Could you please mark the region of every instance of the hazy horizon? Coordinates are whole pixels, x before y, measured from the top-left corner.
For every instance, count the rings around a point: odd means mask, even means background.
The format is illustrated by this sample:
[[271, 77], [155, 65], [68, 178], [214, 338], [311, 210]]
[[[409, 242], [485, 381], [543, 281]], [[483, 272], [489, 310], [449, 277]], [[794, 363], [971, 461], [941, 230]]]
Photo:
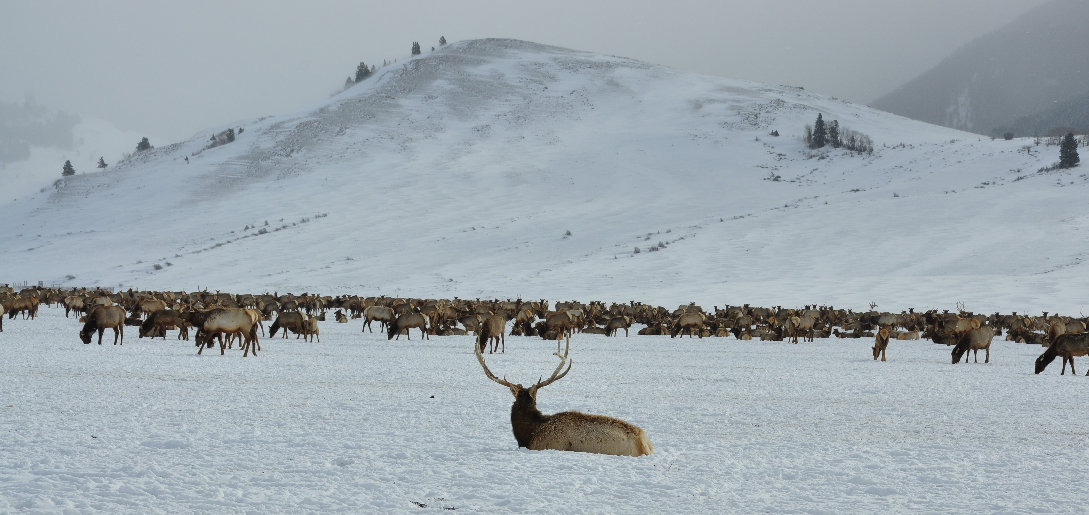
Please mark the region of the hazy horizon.
[[718, 2], [678, 1], [664, 9], [658, 2], [553, 2], [546, 5], [507, 5], [476, 1], [411, 7], [383, 2], [331, 1], [308, 4], [282, 1], [221, 3], [205, 0], [165, 5], [123, 0], [88, 3], [58, 0], [39, 2], [4, 2], [0, 19], [0, 43], [12, 50], [0, 56], [6, 79], [0, 85], [0, 102], [21, 103], [28, 97], [47, 108], [110, 121], [120, 129], [148, 135], [156, 145], [176, 142], [204, 130], [247, 118], [293, 112], [321, 102], [339, 90], [360, 61], [380, 66], [384, 60], [407, 60], [411, 43], [418, 40], [426, 54], [442, 35], [450, 42], [491, 37], [511, 38], [633, 58], [685, 71], [778, 84], [790, 84], [864, 105], [932, 67], [962, 45], [1009, 22], [1046, 0], [1001, 0], [923, 1], [889, 4], [857, 0], [830, 0], [817, 4], [778, 0], [756, 3], [730, 0]]

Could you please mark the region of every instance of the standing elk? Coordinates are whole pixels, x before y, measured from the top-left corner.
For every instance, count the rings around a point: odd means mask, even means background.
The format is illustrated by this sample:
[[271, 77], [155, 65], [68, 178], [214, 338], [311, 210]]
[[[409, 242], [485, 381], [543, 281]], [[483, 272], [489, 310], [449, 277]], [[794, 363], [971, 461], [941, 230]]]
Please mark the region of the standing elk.
[[87, 313], [84, 326], [79, 333], [80, 338], [84, 344], [89, 344], [91, 340], [91, 336], [96, 330], [98, 334], [98, 344], [102, 345], [102, 337], [104, 330], [108, 328], [113, 329], [115, 334], [114, 345], [123, 344], [124, 323], [126, 314], [124, 309], [119, 306], [114, 305], [112, 306], [97, 306]]
[[296, 334], [296, 340], [304, 334], [307, 318], [301, 311], [295, 310], [278, 312], [276, 319], [270, 327], [269, 332], [269, 338], [274, 337], [277, 331], [282, 328], [283, 332], [282, 338], [287, 339], [289, 329]]
[[990, 326], [979, 326], [964, 333], [959, 339], [951, 352], [952, 362], [954, 364], [959, 363], [963, 355], [966, 363], [968, 358], [964, 354], [969, 350], [973, 351], [974, 362], [978, 364], [978, 350], [986, 350], [985, 363], [989, 363], [990, 346], [994, 336], [994, 329]]
[[400, 334], [403, 333], [410, 339], [409, 329], [414, 328], [420, 329], [424, 338], [429, 340], [426, 317], [420, 313], [408, 313], [398, 317], [392, 322], [388, 324], [387, 335], [387, 340], [391, 340], [395, 338], [399, 339]]
[[875, 337], [875, 344], [873, 348], [872, 347], [874, 360], [877, 360], [880, 355], [880, 361], [886, 361], [885, 353], [890, 339], [890, 330], [886, 327], [882, 327], [877, 333]]
[[243, 308], [218, 308], [209, 313], [204, 319], [196, 338], [199, 355], [206, 346], [210, 347], [214, 337], [220, 336], [221, 355], [225, 354], [227, 339], [220, 334], [239, 334], [243, 339], [242, 348], [244, 352], [243, 357], [247, 357], [251, 352], [255, 356], [260, 349], [258, 341], [257, 331], [260, 314], [256, 310]]
[[[538, 382], [527, 388], [498, 378], [488, 369], [479, 345], [474, 346], [475, 354], [487, 377], [498, 384], [508, 387], [515, 399], [511, 409], [511, 421], [513, 433], [519, 446], [534, 450], [558, 450], [616, 455], [635, 456], [650, 455], [653, 451], [652, 445], [644, 431], [633, 424], [607, 416], [586, 414], [575, 411], [569, 411], [547, 415], [541, 413], [536, 406], [536, 395], [538, 390], [566, 376], [571, 368], [571, 362], [567, 361], [570, 345], [569, 341], [563, 354], [555, 353], [561, 361], [549, 378]], [[568, 369], [562, 370], [566, 363]]]
[[489, 342], [493, 343], [489, 353], [494, 353], [502, 343], [502, 352], [505, 352], [505, 329], [506, 319], [500, 315], [493, 314], [478, 324], [477, 339], [477, 344], [482, 352], [487, 347]]
[[374, 305], [376, 306], [369, 306], [363, 310], [364, 321], [364, 325], [363, 329], [372, 332], [371, 322], [377, 320], [380, 324], [380, 330], [388, 330], [389, 325], [394, 321], [395, 317], [394, 311], [390, 307]]
[[[1073, 357], [1089, 355], [1089, 333], [1078, 333], [1074, 334], [1066, 334], [1058, 336], [1048, 349], [1035, 360], [1035, 373], [1040, 374], [1057, 356], [1061, 356], [1063, 360], [1063, 367], [1060, 375], [1064, 375], [1067, 362], [1069, 362], [1072, 373], [1076, 375]], [[1089, 376], [1089, 369], [1085, 375]]]
[[610, 319], [605, 326], [605, 336], [616, 336], [617, 331], [622, 328], [625, 332], [625, 337], [629, 337], [629, 329], [631, 325], [631, 319], [627, 316], [618, 316]]

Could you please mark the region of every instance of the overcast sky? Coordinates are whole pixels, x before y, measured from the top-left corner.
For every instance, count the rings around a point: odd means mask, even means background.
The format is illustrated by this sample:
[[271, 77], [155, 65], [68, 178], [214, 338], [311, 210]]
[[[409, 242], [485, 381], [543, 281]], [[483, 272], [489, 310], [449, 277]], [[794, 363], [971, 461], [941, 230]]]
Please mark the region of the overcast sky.
[[20, 102], [29, 95], [45, 106], [114, 122], [119, 128], [148, 134], [156, 145], [175, 142], [205, 130], [255, 116], [290, 113], [324, 100], [339, 89], [361, 60], [369, 63], [408, 58], [411, 43], [418, 40], [427, 52], [443, 34], [449, 42], [490, 37], [507, 37], [638, 59], [698, 73], [798, 86], [866, 104], [923, 72], [962, 45], [1009, 22], [1047, 0], [595, 0], [556, 0], [532, 2], [467, 0], [405, 2], [348, 0], [187, 0], [183, 1], [111, 0], [0, 0], [0, 101]]

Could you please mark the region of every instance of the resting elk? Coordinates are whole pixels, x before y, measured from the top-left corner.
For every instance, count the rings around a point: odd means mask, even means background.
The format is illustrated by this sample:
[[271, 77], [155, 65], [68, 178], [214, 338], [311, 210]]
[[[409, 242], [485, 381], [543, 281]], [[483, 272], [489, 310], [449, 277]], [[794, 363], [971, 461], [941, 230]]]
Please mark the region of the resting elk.
[[[1048, 349], [1035, 360], [1035, 373], [1040, 374], [1057, 356], [1061, 356], [1063, 360], [1063, 366], [1060, 376], [1065, 374], [1066, 364], [1069, 362], [1072, 374], [1076, 374], [1073, 358], [1077, 356], [1082, 356], [1089, 355], [1089, 333], [1078, 333], [1074, 334], [1066, 334], [1058, 336]], [[1089, 376], [1089, 370], [1087, 370], [1087, 376]]]
[[87, 313], [84, 326], [79, 333], [80, 338], [84, 344], [89, 344], [91, 340], [91, 336], [96, 330], [98, 334], [98, 344], [101, 345], [102, 341], [102, 336], [105, 329], [109, 328], [114, 330], [115, 336], [114, 345], [123, 344], [123, 329], [126, 316], [125, 310], [119, 306], [114, 305], [110, 306], [100, 306], [95, 307]]
[[[561, 361], [549, 378], [538, 382], [527, 388], [498, 378], [488, 369], [479, 345], [474, 346], [475, 354], [487, 377], [498, 384], [508, 387], [515, 399], [511, 409], [511, 422], [514, 435], [519, 446], [534, 450], [560, 450], [614, 455], [637, 456], [648, 455], [654, 452], [651, 443], [642, 429], [630, 423], [607, 416], [586, 414], [575, 411], [569, 411], [547, 415], [541, 413], [536, 406], [536, 395], [538, 390], [566, 376], [571, 368], [571, 362], [567, 361], [570, 345], [569, 341], [563, 354], [556, 353]], [[566, 363], [568, 369], [562, 370]]]

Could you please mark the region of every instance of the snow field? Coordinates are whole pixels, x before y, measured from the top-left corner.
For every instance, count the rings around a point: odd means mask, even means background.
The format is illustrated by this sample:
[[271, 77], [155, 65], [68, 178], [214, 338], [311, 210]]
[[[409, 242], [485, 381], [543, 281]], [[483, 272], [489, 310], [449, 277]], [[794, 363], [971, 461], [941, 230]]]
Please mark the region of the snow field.
[[[949, 348], [925, 341], [891, 342], [886, 363], [872, 361], [869, 340], [824, 340], [800, 344], [638, 336], [623, 338], [576, 334], [571, 344], [572, 373], [540, 391], [538, 405], [544, 413], [573, 410], [616, 416], [646, 429], [656, 449], [650, 457], [632, 458], [518, 449], [509, 428], [510, 392], [486, 379], [473, 355], [470, 336], [387, 342], [384, 335], [360, 333], [361, 321], [322, 323], [322, 343], [264, 338], [259, 356], [243, 359], [239, 350], [197, 356], [190, 341], [138, 339], [130, 327], [124, 346], [80, 344], [77, 323], [60, 309], [43, 307], [37, 321], [6, 320], [0, 342], [9, 350], [2, 364], [0, 474], [0, 511], [68, 512], [407, 512], [427, 508], [479, 512], [785, 511], [796, 512], [1073, 512], [1082, 507], [1069, 487], [1087, 474], [1084, 417], [1070, 394], [1084, 387], [1086, 377], [1059, 376], [1058, 362], [1037, 377], [1031, 367], [1041, 348], [995, 339], [991, 364], [950, 364]], [[508, 337], [506, 354], [485, 355], [492, 371], [528, 385], [555, 368], [554, 343], [534, 338]]]

